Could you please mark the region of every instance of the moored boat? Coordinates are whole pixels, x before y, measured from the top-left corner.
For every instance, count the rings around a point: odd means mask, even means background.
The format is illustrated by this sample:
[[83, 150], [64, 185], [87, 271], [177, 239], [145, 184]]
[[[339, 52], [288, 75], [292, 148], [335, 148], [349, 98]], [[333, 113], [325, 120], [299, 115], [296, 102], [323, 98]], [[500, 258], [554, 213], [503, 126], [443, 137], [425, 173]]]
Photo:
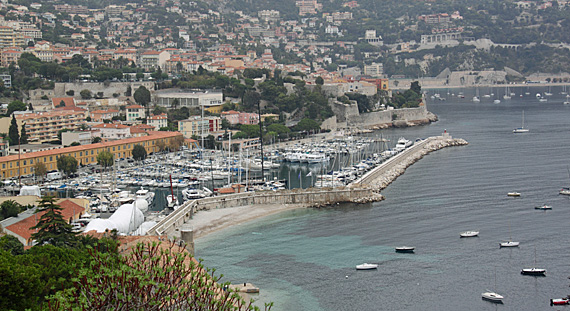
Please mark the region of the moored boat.
[[550, 210], [553, 208], [549, 205], [543, 205], [541, 206], [536, 206], [535, 209], [542, 210]]
[[544, 276], [545, 276], [546, 270], [547, 269], [535, 268], [525, 268], [521, 270], [521, 274], [525, 275]]
[[566, 195], [570, 195], [570, 188], [565, 188], [567, 187], [563, 188], [559, 191], [559, 194]]
[[400, 246], [395, 248], [395, 251], [399, 253], [413, 253], [415, 249], [415, 247], [404, 246]]
[[364, 264], [357, 265], [356, 268], [358, 270], [368, 270], [377, 269], [378, 265], [379, 264], [362, 263]]
[[510, 192], [506, 194], [508, 195], [506, 196], [513, 197], [519, 197], [522, 195], [518, 192]]
[[487, 292], [482, 293], [482, 298], [489, 301], [496, 303], [502, 303], [503, 298], [504, 298], [503, 296], [499, 294], [494, 292], [489, 291]]
[[479, 232], [480, 231], [468, 231], [460, 233], [460, 237], [462, 238], [467, 237], [474, 237], [478, 236]]
[[556, 298], [554, 299], [550, 299], [550, 305], [566, 305], [570, 304], [570, 299], [568, 298]]
[[500, 242], [499, 244], [501, 248], [504, 247], [518, 247], [520, 243], [520, 242], [511, 241], [507, 241], [505, 242]]

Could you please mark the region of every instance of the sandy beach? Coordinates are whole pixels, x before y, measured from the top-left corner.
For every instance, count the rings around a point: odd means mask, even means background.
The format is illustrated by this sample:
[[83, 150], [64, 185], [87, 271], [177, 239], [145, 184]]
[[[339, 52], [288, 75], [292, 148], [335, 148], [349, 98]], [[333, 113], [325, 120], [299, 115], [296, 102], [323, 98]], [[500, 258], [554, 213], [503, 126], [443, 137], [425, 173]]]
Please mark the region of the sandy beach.
[[185, 226], [185, 227], [194, 229], [194, 239], [202, 238], [211, 233], [227, 228], [248, 222], [253, 220], [293, 209], [306, 208], [306, 205], [302, 204], [273, 204], [269, 205], [252, 205], [219, 209], [215, 209], [206, 211], [198, 211], [193, 217]]

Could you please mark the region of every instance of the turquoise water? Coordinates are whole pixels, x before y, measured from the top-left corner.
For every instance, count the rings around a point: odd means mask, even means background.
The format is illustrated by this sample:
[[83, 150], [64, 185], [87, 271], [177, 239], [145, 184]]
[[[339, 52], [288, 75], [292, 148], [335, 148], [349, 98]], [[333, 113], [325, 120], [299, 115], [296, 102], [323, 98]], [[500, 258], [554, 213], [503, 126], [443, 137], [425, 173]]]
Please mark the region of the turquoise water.
[[[560, 188], [570, 185], [567, 167], [570, 163], [570, 105], [562, 105], [563, 98], [554, 87], [554, 96], [546, 103], [539, 103], [533, 95], [539, 90], [531, 89], [531, 96], [504, 101], [498, 105], [484, 99], [478, 104], [471, 102], [472, 94], [465, 90], [466, 99], [450, 98], [446, 101], [429, 102], [428, 108], [440, 117], [440, 121], [429, 126], [382, 130], [383, 137], [426, 137], [440, 134], [446, 128], [453, 136], [467, 139], [469, 146], [448, 148], [429, 154], [411, 167], [384, 191], [386, 201], [365, 205], [348, 205], [331, 208], [294, 210], [271, 216], [212, 234], [196, 242], [196, 253], [208, 267], [213, 267], [231, 283], [250, 282], [261, 288], [260, 294], [252, 296], [260, 302], [274, 301], [273, 310], [549, 310], [549, 299], [567, 296], [568, 292], [570, 227], [566, 223], [570, 216], [570, 197], [557, 195]], [[520, 269], [534, 266], [536, 248], [537, 266], [548, 269], [547, 277], [539, 278], [520, 275]], [[503, 306], [481, 300], [481, 292], [494, 289], [505, 297]], [[522, 243], [518, 249], [499, 249], [498, 243], [510, 237]], [[356, 271], [355, 266], [364, 262], [380, 264], [378, 271]], [[393, 248], [400, 245], [416, 246], [416, 254], [396, 254]], [[531, 128], [528, 134], [513, 134], [512, 129], [520, 126], [523, 108], [525, 112], [525, 127]], [[478, 238], [460, 239], [459, 232], [476, 229], [481, 232]], [[553, 211], [536, 211], [534, 205], [551, 204]], [[521, 191], [522, 198], [508, 198], [506, 192]], [[527, 89], [516, 89], [517, 96]], [[487, 90], [480, 89], [480, 95], [486, 94]], [[497, 276], [496, 287], [494, 281], [494, 270]], [[494, 91], [502, 96], [500, 88]]]

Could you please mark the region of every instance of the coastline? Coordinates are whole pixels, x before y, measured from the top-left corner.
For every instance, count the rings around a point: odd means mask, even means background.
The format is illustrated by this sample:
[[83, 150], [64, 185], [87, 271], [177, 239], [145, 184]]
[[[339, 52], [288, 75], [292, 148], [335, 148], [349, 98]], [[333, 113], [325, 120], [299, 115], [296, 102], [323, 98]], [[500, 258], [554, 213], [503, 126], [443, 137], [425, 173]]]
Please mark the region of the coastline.
[[[492, 84], [487, 84], [465, 85], [421, 85], [421, 80], [420, 83], [422, 90], [430, 90], [453, 89], [459, 89], [484, 88], [491, 88], [495, 87], [499, 88], [510, 87], [537, 87], [560, 86], [570, 86], [570, 82], [542, 83], [514, 83]], [[393, 91], [397, 91], [406, 90], [410, 87], [403, 86], [401, 87], [391, 87], [390, 89]]]

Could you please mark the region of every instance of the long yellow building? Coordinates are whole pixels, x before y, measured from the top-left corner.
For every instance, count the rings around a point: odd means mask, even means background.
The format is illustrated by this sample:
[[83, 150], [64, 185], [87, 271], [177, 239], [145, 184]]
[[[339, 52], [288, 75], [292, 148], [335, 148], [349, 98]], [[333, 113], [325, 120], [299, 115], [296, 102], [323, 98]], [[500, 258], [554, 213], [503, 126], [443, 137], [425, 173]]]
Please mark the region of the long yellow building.
[[172, 140], [178, 137], [182, 137], [182, 134], [178, 132], [150, 132], [148, 136], [130, 138], [119, 140], [86, 145], [74, 146], [65, 148], [57, 149], [0, 157], [0, 170], [2, 179], [17, 177], [20, 175], [32, 174], [35, 163], [41, 162], [46, 165], [47, 170], [57, 170], [57, 159], [61, 156], [72, 156], [82, 165], [93, 164], [97, 164], [97, 155], [103, 151], [109, 151], [114, 155], [115, 159], [120, 158], [127, 158], [132, 156], [132, 150], [135, 145], [142, 145], [146, 150], [148, 154], [159, 151], [157, 144], [161, 140], [168, 146]]

